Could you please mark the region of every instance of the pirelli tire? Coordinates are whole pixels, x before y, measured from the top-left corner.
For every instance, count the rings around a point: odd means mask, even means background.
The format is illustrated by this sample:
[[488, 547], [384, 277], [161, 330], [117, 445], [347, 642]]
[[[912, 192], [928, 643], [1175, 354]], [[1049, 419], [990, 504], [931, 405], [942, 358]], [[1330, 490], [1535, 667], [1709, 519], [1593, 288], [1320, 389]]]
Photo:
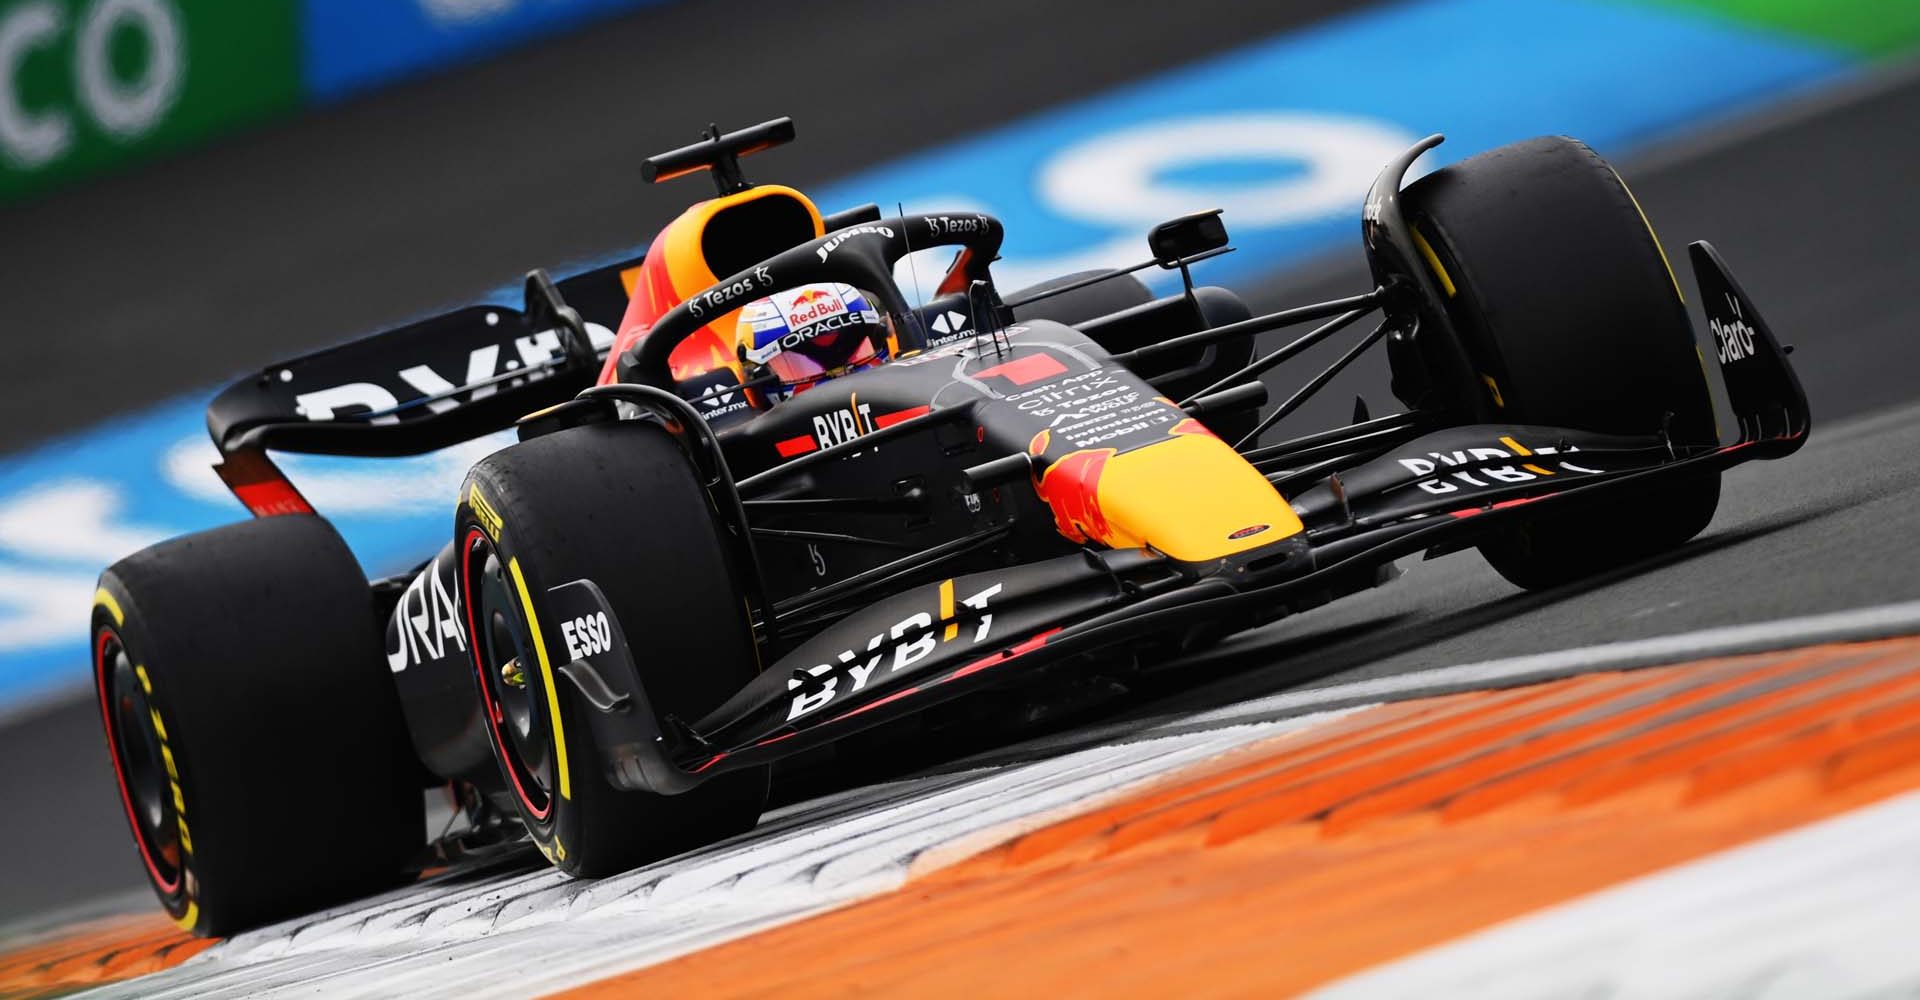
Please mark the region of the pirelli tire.
[[568, 660], [547, 589], [585, 578], [600, 588], [627, 638], [645, 695], [658, 715], [694, 721], [718, 706], [757, 674], [757, 659], [746, 613], [707, 494], [681, 448], [664, 429], [648, 421], [624, 421], [569, 429], [520, 443], [484, 459], [471, 470], [455, 516], [462, 596], [489, 735], [516, 809], [536, 844], [556, 867], [576, 877], [603, 877], [752, 829], [766, 802], [770, 769], [762, 767], [722, 775], [681, 794], [661, 795], [616, 787], [597, 753], [590, 727], [591, 705], [557, 668]]
[[[1626, 186], [1609, 164], [1584, 144], [1566, 137], [1543, 137], [1495, 149], [1436, 171], [1408, 188], [1408, 217], [1446, 298], [1446, 309], [1475, 370], [1472, 384], [1458, 388], [1480, 413], [1497, 422], [1546, 425], [1622, 434], [1668, 433], [1681, 444], [1713, 444], [1718, 434], [1703, 363], [1675, 276], [1653, 230]], [[1508, 580], [1527, 589], [1551, 587], [1625, 565], [1677, 547], [1705, 529], [1717, 509], [1720, 474], [1704, 473], [1521, 520], [1480, 544], [1482, 555]]]
[[413, 755], [383, 651], [372, 593], [353, 555], [329, 523], [315, 516], [278, 516], [229, 525], [160, 543], [113, 564], [100, 578], [91, 617], [95, 686], [119, 794], [150, 882], [174, 922], [197, 935], [221, 936], [354, 899], [403, 880], [425, 841], [423, 772]]

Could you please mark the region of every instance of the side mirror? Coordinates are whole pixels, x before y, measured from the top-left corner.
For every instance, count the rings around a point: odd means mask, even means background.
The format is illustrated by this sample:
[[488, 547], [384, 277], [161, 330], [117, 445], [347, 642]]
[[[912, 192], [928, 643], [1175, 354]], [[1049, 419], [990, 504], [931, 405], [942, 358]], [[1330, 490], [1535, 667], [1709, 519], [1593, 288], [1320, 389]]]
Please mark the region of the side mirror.
[[1181, 266], [1182, 261], [1223, 248], [1228, 244], [1227, 230], [1221, 218], [1223, 209], [1214, 210], [1180, 217], [1156, 225], [1148, 234], [1148, 243], [1156, 263], [1162, 268], [1171, 269]]

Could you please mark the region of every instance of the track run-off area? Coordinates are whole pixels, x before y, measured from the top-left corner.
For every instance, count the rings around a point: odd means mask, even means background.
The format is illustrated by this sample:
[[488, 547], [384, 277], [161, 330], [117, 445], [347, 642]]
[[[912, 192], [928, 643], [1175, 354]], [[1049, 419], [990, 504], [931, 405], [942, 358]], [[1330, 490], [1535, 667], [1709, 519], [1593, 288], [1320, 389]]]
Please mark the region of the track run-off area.
[[[1670, 247], [1713, 239], [1795, 355], [1817, 421], [1811, 442], [1792, 459], [1733, 470], [1714, 526], [1677, 555], [1572, 588], [1524, 595], [1469, 553], [1402, 562], [1402, 580], [1224, 643], [1189, 663], [1190, 680], [1072, 730], [779, 808], [747, 837], [611, 879], [571, 883], [526, 853], [447, 872], [377, 899], [210, 945], [175, 933], [138, 886], [92, 719], [62, 699], [59, 653], [21, 647], [1, 657], [19, 699], [0, 728], [0, 753], [43, 764], [6, 779], [12, 817], [0, 995], [100, 986], [102, 996], [521, 995], [554, 991], [958, 995], [1102, 992], [1530, 996], [1543, 993], [1853, 995], [1914, 989], [1920, 968], [1903, 941], [1920, 879], [1902, 850], [1920, 830], [1920, 674], [1920, 415], [1909, 373], [1920, 369], [1920, 312], [1908, 297], [1920, 203], [1890, 196], [1920, 152], [1920, 77], [1877, 38], [1813, 37], [1787, 15], [1736, 22], [1709, 3], [1567, 3], [1529, 22], [1519, 6], [1476, 2], [1379, 5], [1324, 21], [1318, 9], [1234, 38], [1174, 31], [1152, 71], [1065, 83], [1058, 68], [1034, 75], [1048, 109], [961, 110], [970, 139], [921, 130], [904, 161], [872, 146], [821, 154], [845, 89], [774, 107], [733, 80], [692, 118], [796, 114], [802, 139], [759, 169], [770, 179], [820, 185], [823, 204], [883, 199], [986, 207], [1010, 222], [1009, 275], [1131, 260], [1145, 220], [1095, 217], [1047, 194], [1087, 182], [1086, 157], [1142, 155], [1142, 121], [1219, 142], [1226, 119], [1265, 115], [1270, 140], [1309, 114], [1346, 123], [1327, 148], [1362, 189], [1383, 147], [1434, 129], [1448, 131], [1447, 160], [1538, 131], [1579, 134], [1617, 162]], [[525, 246], [464, 246], [422, 266], [420, 286], [341, 305], [370, 275], [314, 266], [337, 295], [240, 349], [212, 316], [158, 288], [167, 271], [129, 279], [130, 294], [197, 320], [175, 346], [205, 351], [197, 365], [156, 361], [157, 408], [94, 432], [47, 423], [55, 443], [0, 459], [0, 579], [83, 578], [144, 537], [235, 517], [184, 483], [200, 398], [168, 403], [243, 366], [393, 322], [538, 262], [593, 258], [645, 238], [564, 204], [521, 214], [503, 185], [439, 195], [437, 244], [496, 207]], [[1179, 185], [1228, 198], [1235, 264], [1203, 275], [1267, 307], [1358, 288], [1357, 194], [1312, 202], [1302, 147], [1276, 146], [1110, 176], [1109, 204]], [[446, 489], [407, 473], [361, 482], [319, 465], [371, 570], [444, 527]], [[367, 139], [457, 104], [451, 85], [431, 84], [311, 125]], [[621, 22], [528, 56], [547, 76], [522, 99], [560, 106], [570, 64], [613, 44], [655, 45]], [[1410, 78], [1360, 80], [1360, 55], [1424, 36], [1451, 40]], [[301, 138], [267, 135], [197, 157], [213, 173], [300, 152]], [[1384, 404], [1381, 369], [1357, 367], [1303, 420], [1344, 420], [1354, 393]], [[55, 513], [97, 512], [91, 539], [49, 534], [20, 505], [59, 486]], [[590, 203], [635, 180], [639, 145], [617, 171], [574, 161]], [[1584, 37], [1495, 74], [1480, 67], [1550, 31]], [[530, 148], [506, 152], [500, 175], [560, 183]], [[106, 183], [98, 199], [153, 199], [159, 182], [135, 176]], [[348, 238], [317, 219], [308, 263], [339, 256]], [[677, 145], [685, 127], [648, 120], [645, 146]], [[268, 298], [236, 258], [237, 302]], [[464, 85], [507, 88], [505, 68], [478, 67]], [[684, 3], [651, 13], [689, 31], [698, 20]], [[1153, 33], [1123, 23], [1100, 28], [1113, 46]], [[398, 519], [375, 515], [380, 497], [418, 505]], [[383, 196], [401, 202], [413, 183], [396, 167]], [[589, 112], [563, 107], [554, 126], [588, 128]], [[1581, 104], [1627, 74], [1646, 85]], [[1292, 164], [1260, 174], [1262, 155]]]

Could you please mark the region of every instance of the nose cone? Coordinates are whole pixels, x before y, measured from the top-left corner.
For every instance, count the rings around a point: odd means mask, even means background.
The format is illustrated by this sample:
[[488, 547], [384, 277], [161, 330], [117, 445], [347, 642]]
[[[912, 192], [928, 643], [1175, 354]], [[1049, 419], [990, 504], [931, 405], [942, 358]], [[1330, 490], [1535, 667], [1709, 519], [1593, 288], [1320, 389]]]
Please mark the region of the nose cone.
[[1060, 531], [1076, 541], [1091, 540], [1116, 548], [1150, 547], [1176, 560], [1196, 563], [1216, 560], [1290, 537], [1302, 531], [1301, 521], [1271, 484], [1225, 443], [1189, 419], [1164, 440], [1132, 450], [1097, 449], [1070, 453], [1050, 465], [1039, 482], [1040, 496], [1050, 504]]

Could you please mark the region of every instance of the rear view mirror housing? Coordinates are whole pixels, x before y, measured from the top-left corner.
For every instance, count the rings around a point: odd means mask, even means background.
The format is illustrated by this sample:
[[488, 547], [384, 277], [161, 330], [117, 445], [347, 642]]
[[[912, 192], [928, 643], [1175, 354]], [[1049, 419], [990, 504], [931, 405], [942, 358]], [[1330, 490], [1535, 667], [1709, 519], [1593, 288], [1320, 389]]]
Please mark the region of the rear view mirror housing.
[[1223, 209], [1213, 210], [1175, 218], [1154, 226], [1148, 234], [1149, 247], [1156, 263], [1164, 269], [1175, 269], [1184, 261], [1225, 248], [1228, 242], [1228, 233], [1221, 217]]

